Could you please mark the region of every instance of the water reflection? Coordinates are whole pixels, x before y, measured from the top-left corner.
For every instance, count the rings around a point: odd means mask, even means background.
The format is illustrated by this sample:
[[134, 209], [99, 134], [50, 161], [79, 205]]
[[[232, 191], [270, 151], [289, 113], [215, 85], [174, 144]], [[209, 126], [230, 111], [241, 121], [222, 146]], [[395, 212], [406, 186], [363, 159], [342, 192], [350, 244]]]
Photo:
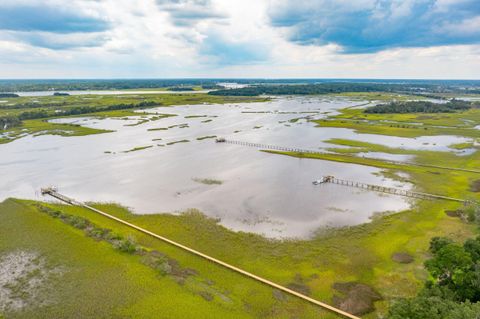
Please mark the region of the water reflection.
[[[36, 190], [47, 185], [57, 185], [62, 192], [83, 201], [114, 201], [130, 207], [137, 213], [174, 212], [196, 207], [209, 215], [220, 218], [222, 224], [233, 229], [260, 233], [272, 237], [307, 237], [319, 227], [353, 225], [366, 222], [376, 212], [405, 210], [410, 204], [405, 198], [390, 196], [333, 185], [314, 186], [311, 182], [325, 175], [334, 175], [340, 178], [409, 189], [411, 185], [403, 184], [381, 176], [379, 169], [351, 164], [286, 157], [264, 153], [252, 148], [214, 143], [212, 139], [196, 140], [205, 136], [226, 136], [241, 140], [315, 149], [332, 146], [324, 141], [331, 138], [358, 139], [376, 143], [401, 146], [439, 149], [448, 148], [448, 143], [457, 143], [464, 138], [451, 137], [437, 140], [431, 137], [415, 139], [394, 138], [363, 134], [359, 135], [346, 129], [317, 128], [310, 122], [295, 119], [311, 116], [320, 118], [341, 108], [361, 103], [342, 99], [300, 98], [286, 98], [263, 103], [220, 105], [195, 105], [153, 109], [148, 112], [174, 113], [178, 116], [148, 122], [135, 126], [128, 126], [141, 120], [141, 116], [125, 119], [58, 119], [97, 128], [115, 129], [113, 133], [76, 137], [47, 136], [27, 137], [0, 146], [0, 175], [2, 179], [0, 197], [36, 198]], [[195, 178], [210, 178], [223, 181], [222, 185], [208, 185], [196, 182]], [[146, 146], [153, 146], [147, 149], [127, 153], [123, 151]], [[183, 139], [190, 142], [167, 145]]]

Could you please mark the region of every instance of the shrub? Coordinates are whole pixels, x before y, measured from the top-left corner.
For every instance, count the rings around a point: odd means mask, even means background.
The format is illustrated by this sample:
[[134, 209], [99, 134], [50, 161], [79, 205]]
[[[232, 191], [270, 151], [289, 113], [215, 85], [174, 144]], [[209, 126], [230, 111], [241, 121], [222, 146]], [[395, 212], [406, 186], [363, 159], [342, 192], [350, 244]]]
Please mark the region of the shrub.
[[429, 249], [431, 253], [435, 254], [436, 253], [442, 248], [449, 244], [450, 244], [454, 242], [450, 239], [445, 237], [433, 237], [431, 240]]
[[162, 276], [168, 275], [172, 273], [172, 267], [168, 262], [168, 260], [159, 260], [155, 267], [155, 268]]
[[129, 238], [124, 238], [114, 241], [113, 244], [114, 248], [120, 251], [131, 254], [135, 253], [137, 250], [137, 245], [133, 238], [131, 237], [127, 237]]
[[111, 231], [108, 229], [96, 227], [85, 228], [86, 232], [86, 235], [95, 239], [99, 240], [106, 239]]
[[82, 217], [71, 215], [67, 215], [67, 218], [64, 219], [65, 222], [71, 225], [76, 228], [80, 229], [84, 229], [88, 227], [90, 224], [88, 220]]

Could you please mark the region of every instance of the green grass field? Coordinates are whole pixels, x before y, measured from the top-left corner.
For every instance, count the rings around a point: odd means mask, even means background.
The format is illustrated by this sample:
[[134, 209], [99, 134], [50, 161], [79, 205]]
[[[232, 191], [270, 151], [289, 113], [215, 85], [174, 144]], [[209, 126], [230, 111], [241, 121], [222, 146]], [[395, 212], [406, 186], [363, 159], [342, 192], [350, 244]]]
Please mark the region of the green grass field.
[[315, 120], [319, 127], [332, 127], [353, 129], [356, 133], [374, 134], [394, 136], [405, 137], [433, 136], [438, 135], [454, 135], [475, 138], [480, 138], [480, 130], [471, 128], [436, 127], [436, 126], [405, 124], [383, 123], [380, 122], [368, 123], [364, 121], [356, 120], [337, 119], [333, 120]]
[[330, 117], [333, 119], [344, 119], [374, 121], [380, 121], [384, 122], [406, 124], [411, 123], [427, 125], [435, 125], [451, 127], [473, 128], [480, 120], [480, 110], [476, 108], [465, 111], [452, 113], [401, 113], [403, 114], [395, 113], [385, 113], [381, 114], [371, 113], [364, 113], [362, 108], [348, 108], [341, 110], [340, 114]]
[[425, 113], [403, 114], [371, 114], [363, 113], [363, 110], [358, 108], [347, 108], [340, 111], [340, 114], [324, 119], [312, 121], [323, 127], [336, 127], [352, 129], [359, 133], [365, 133], [385, 135], [405, 137], [412, 137], [442, 135], [456, 135], [475, 138], [480, 138], [480, 130], [474, 128], [480, 121], [480, 109], [477, 108], [462, 112], [450, 113], [439, 113], [429, 114]]
[[[143, 247], [163, 253], [193, 274], [182, 281], [175, 275], [163, 275], [141, 262], [143, 257], [120, 252], [107, 243], [86, 236], [82, 231], [40, 212], [34, 202], [10, 199], [0, 204], [0, 230], [2, 234], [0, 245], [0, 256], [17, 251], [33, 251], [47, 258], [50, 266], [60, 267], [64, 270], [62, 274], [46, 283], [51, 286], [51, 293], [45, 296], [50, 301], [47, 306], [32, 306], [15, 313], [4, 313], [10, 318], [82, 318], [86, 317], [149, 318], [288, 318], [293, 314], [303, 318], [334, 318], [329, 314], [294, 298], [288, 297], [268, 287], [206, 261], [81, 208], [52, 205], [47, 206], [72, 215], [81, 216], [101, 227], [111, 229], [117, 234], [133, 237]], [[112, 205], [100, 205], [99, 207], [115, 215], [120, 216], [161, 234], [170, 235], [176, 229], [178, 233], [175, 238], [206, 252], [212, 252], [211, 248], [204, 247], [204, 236], [218, 235], [226, 239], [238, 236], [245, 244], [258, 245], [250, 235], [233, 233], [195, 212], [180, 216], [166, 215], [134, 216], [122, 208]], [[231, 247], [236, 253], [231, 255], [228, 247], [215, 245], [217, 257], [238, 264], [244, 263], [233, 259], [241, 247]], [[280, 277], [288, 281], [290, 276], [285, 272]], [[257, 271], [255, 263], [248, 266], [251, 271]], [[268, 241], [263, 241], [263, 245], [268, 245]]]

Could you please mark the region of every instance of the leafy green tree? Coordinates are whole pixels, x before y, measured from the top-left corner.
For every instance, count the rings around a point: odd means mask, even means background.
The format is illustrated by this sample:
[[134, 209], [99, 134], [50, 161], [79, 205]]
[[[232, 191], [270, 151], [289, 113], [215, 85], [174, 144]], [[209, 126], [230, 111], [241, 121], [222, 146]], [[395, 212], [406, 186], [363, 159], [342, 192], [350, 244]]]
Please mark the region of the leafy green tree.
[[447, 284], [445, 285], [455, 284], [459, 281], [463, 280], [464, 275], [468, 272], [472, 265], [472, 259], [469, 253], [465, 251], [463, 247], [455, 244], [447, 244], [436, 252], [435, 257], [425, 262], [425, 267], [436, 280], [441, 284]]
[[470, 254], [473, 261], [475, 262], [479, 262], [480, 260], [480, 236], [475, 239], [468, 239], [464, 244], [464, 249]]
[[432, 280], [427, 281], [424, 288], [416, 297], [408, 299], [401, 299], [394, 303], [389, 310], [387, 319], [480, 319], [480, 236], [475, 239], [468, 239], [463, 246], [453, 243], [451, 239], [440, 237], [431, 238], [430, 250], [433, 255], [431, 259], [425, 262], [425, 267], [430, 273]]
[[480, 319], [480, 303], [473, 304], [468, 301], [461, 304], [451, 300], [446, 300], [438, 296], [427, 296], [429, 294], [410, 299], [403, 299], [393, 304], [389, 312], [388, 319]]
[[380, 104], [375, 106], [369, 107], [364, 110], [365, 113], [438, 113], [442, 112], [447, 113], [469, 109], [475, 105], [471, 102], [452, 99], [446, 103], [435, 103], [428, 101], [411, 101], [401, 102], [397, 101], [386, 104]]
[[454, 242], [450, 239], [445, 237], [433, 237], [430, 242], [430, 246], [429, 248], [430, 252], [434, 254], [438, 252], [440, 249], [449, 244], [453, 243]]

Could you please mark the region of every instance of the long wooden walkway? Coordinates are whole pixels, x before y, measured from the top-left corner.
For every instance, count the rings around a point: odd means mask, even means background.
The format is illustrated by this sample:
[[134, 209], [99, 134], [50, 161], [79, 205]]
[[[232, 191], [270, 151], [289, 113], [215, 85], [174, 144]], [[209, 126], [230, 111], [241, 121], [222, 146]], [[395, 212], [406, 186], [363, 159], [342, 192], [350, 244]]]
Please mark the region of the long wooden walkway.
[[241, 141], [224, 139], [220, 142], [231, 144], [253, 147], [262, 149], [275, 150], [290, 152], [312, 153], [321, 153], [321, 152], [314, 150], [305, 149], [289, 147], [285, 147], [260, 143], [256, 143]]
[[459, 202], [466, 204], [472, 203], [473, 202], [463, 199], [453, 198], [451, 197], [426, 193], [412, 191], [395, 188], [376, 185], [364, 183], [356, 181], [345, 180], [336, 178], [332, 176], [325, 176], [320, 180], [314, 181], [315, 185], [330, 183], [373, 191], [407, 197], [421, 199], [430, 199], [428, 200], [436, 199], [452, 201]]
[[167, 238], [159, 235], [114, 216], [97, 209], [86, 204], [75, 200], [59, 193], [56, 188], [52, 187], [42, 188], [41, 191], [42, 195], [48, 195], [68, 204], [73, 205], [80, 206], [104, 216], [150, 236], [163, 241], [169, 244], [203, 258], [207, 260], [262, 283], [304, 300], [343, 317], [353, 319], [361, 319], [359, 317], [327, 304], [290, 289], [275, 283], [269, 280], [222, 261]]
[[[235, 140], [223, 139], [217, 139], [217, 142], [224, 143], [253, 147], [261, 149], [282, 151], [286, 152], [305, 153], [327, 155], [331, 155], [336, 153], [322, 152], [318, 150], [307, 149], [292, 147], [287, 147], [275, 145], [259, 143], [255, 143]], [[378, 160], [387, 163], [403, 166], [413, 166], [433, 168], [446, 170], [457, 171], [480, 174], [480, 170], [471, 169], [455, 167], [449, 167], [438, 165], [428, 164], [424, 164], [411, 162], [407, 162], [387, 160], [379, 158], [370, 158], [368, 159]], [[361, 158], [354, 155], [346, 154], [336, 154], [344, 157], [357, 158]]]

